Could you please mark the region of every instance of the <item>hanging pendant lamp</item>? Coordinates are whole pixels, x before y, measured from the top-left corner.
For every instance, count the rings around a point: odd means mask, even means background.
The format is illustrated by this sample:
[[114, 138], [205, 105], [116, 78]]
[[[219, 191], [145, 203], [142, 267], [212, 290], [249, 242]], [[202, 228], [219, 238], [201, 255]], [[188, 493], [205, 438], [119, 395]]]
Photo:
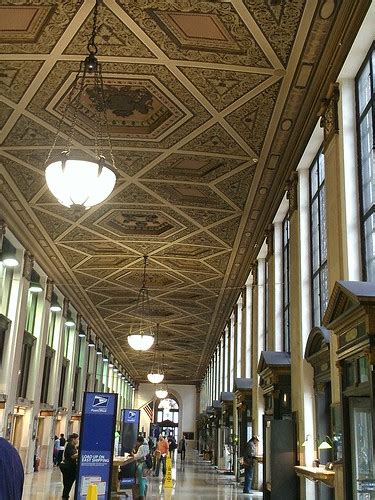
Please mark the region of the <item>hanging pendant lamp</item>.
[[146, 284], [146, 270], [148, 257], [144, 255], [143, 283], [138, 295], [136, 308], [134, 312], [138, 316], [138, 320], [131, 325], [130, 332], [127, 338], [127, 340], [131, 348], [138, 351], [148, 351], [154, 343], [154, 335], [151, 323], [149, 319], [150, 315], [149, 293]]
[[155, 395], [160, 399], [165, 399], [168, 395], [168, 390], [166, 386], [160, 385], [155, 391]]
[[[72, 87], [67, 97], [67, 103], [57, 129], [54, 142], [48, 154], [45, 164], [45, 173], [47, 185], [51, 192], [63, 206], [78, 209], [87, 209], [104, 201], [113, 190], [116, 182], [116, 169], [114, 161], [106, 111], [106, 104], [101, 65], [97, 59], [97, 47], [95, 43], [95, 39], [97, 32], [97, 16], [99, 0], [97, 0], [93, 13], [93, 30], [87, 46], [88, 56], [82, 62]], [[81, 113], [80, 109], [84, 100], [94, 101], [91, 108], [95, 129], [92, 134], [95, 147], [94, 151], [95, 155], [92, 159], [81, 160], [71, 151], [77, 126], [77, 117]], [[58, 154], [56, 150], [57, 140], [63, 127], [63, 123], [69, 125], [68, 136], [62, 150]], [[108, 153], [106, 158], [104, 151]]]
[[147, 378], [151, 383], [155, 384], [159, 384], [163, 381], [164, 377], [164, 375], [163, 370], [161, 365], [157, 360], [159, 344], [158, 346], [159, 323], [158, 325], [157, 323], [156, 334], [155, 351], [154, 356], [154, 360], [153, 365], [149, 373], [147, 374]]

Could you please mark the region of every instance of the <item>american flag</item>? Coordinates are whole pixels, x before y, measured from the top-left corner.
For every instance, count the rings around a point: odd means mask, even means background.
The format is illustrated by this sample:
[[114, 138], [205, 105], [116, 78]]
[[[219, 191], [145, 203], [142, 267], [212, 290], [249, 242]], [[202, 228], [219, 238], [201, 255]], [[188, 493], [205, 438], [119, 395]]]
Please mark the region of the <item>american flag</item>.
[[151, 400], [149, 401], [140, 407], [140, 409], [142, 409], [145, 411], [151, 422], [153, 422], [154, 404], [153, 400]]

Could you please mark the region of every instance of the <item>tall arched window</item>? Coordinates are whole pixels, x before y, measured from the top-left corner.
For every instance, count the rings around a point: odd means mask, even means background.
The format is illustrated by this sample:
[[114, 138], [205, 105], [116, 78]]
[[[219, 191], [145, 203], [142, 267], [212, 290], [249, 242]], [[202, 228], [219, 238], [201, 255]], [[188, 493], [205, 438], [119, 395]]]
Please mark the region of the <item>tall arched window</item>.
[[167, 398], [159, 401], [157, 405], [157, 409], [156, 413], [157, 419], [157, 423], [159, 426], [160, 430], [164, 435], [168, 436], [172, 434], [177, 440], [178, 436], [179, 410], [179, 405], [176, 399], [172, 396]]

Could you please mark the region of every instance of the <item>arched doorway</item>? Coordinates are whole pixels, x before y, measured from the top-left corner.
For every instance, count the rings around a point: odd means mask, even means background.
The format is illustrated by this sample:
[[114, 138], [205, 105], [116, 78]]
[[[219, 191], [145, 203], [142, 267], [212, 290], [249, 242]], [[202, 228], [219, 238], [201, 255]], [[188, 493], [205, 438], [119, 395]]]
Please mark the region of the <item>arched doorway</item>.
[[169, 397], [164, 399], [157, 402], [156, 413], [156, 421], [161, 433], [167, 436], [173, 435], [177, 441], [178, 440], [179, 422], [179, 405], [177, 400], [174, 396], [170, 395]]

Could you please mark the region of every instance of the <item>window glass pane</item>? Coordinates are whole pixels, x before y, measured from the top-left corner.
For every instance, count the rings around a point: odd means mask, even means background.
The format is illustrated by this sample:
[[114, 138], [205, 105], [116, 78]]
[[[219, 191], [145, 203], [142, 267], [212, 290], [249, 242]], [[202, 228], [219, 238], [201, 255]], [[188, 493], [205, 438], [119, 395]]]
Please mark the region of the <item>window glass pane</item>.
[[358, 359], [359, 377], [359, 382], [361, 383], [368, 382], [369, 378], [369, 374], [368, 361], [366, 357], [362, 357]]
[[2, 263], [0, 263], [0, 311], [4, 316], [8, 315], [9, 302], [10, 298], [13, 280], [13, 268], [7, 268], [3, 267]]
[[290, 348], [290, 335], [289, 314], [290, 288], [290, 283], [289, 242], [289, 221], [287, 217], [283, 220], [283, 347], [284, 351], [289, 352]]
[[364, 224], [364, 230], [365, 256], [367, 275], [367, 279], [372, 282], [375, 282], [375, 218], [373, 213], [370, 217], [368, 217]]
[[368, 61], [363, 69], [358, 81], [358, 91], [359, 113], [361, 114], [369, 101], [371, 97], [371, 89], [370, 68], [370, 64]]
[[314, 326], [320, 326], [320, 284], [319, 273], [313, 280], [313, 314]]
[[345, 381], [346, 387], [349, 387], [355, 384], [356, 380], [355, 371], [355, 361], [350, 360], [352, 361], [349, 361], [345, 362]]
[[315, 199], [311, 206], [311, 225], [312, 255], [312, 272], [315, 273], [318, 268], [320, 264], [319, 251], [319, 218], [318, 205], [318, 201], [319, 200]]
[[320, 265], [326, 261], [327, 257], [327, 241], [326, 236], [327, 232], [326, 227], [326, 210], [325, 191], [325, 187], [326, 186], [322, 185], [319, 196], [320, 196], [320, 201], [319, 205], [320, 211], [320, 226], [319, 230], [320, 236]]
[[27, 316], [26, 323], [26, 327], [25, 325], [26, 331], [27, 331], [33, 335], [34, 331], [36, 316], [38, 298], [38, 294], [36, 293], [28, 292]]
[[373, 145], [373, 132], [372, 115], [370, 110], [361, 121], [360, 126], [360, 141], [361, 145], [360, 149], [361, 157], [362, 183], [362, 188], [363, 208], [365, 214], [374, 202], [375, 196], [375, 173]]
[[320, 153], [318, 156], [319, 174], [319, 186], [320, 184], [321, 186], [325, 179], [325, 168], [324, 159], [324, 155]]
[[375, 210], [375, 173], [374, 150], [374, 137], [373, 118], [375, 109], [374, 100], [374, 73], [375, 51], [373, 45], [362, 69], [356, 79], [356, 89], [358, 106], [357, 113], [357, 120], [359, 144], [360, 175], [362, 206], [362, 243], [363, 260], [365, 267], [365, 279], [374, 282], [375, 278], [374, 257], [375, 253], [374, 234], [374, 216], [372, 215]]
[[284, 310], [284, 351], [289, 352], [290, 350], [290, 333], [289, 314], [289, 308], [288, 308]]
[[283, 269], [283, 277], [284, 275], [283, 284], [284, 302], [284, 306], [287, 301], [289, 293], [289, 285], [288, 280], [289, 282], [288, 275], [288, 264], [287, 255], [284, 256]]
[[314, 197], [315, 193], [316, 194], [318, 187], [318, 171], [316, 162], [315, 161], [313, 165], [311, 168], [310, 179], [311, 193], [311, 197]]
[[320, 290], [321, 312], [321, 318], [322, 318], [325, 312], [328, 302], [328, 279], [327, 266], [326, 264], [321, 268], [320, 275]]
[[[311, 255], [312, 287], [312, 301], [314, 326], [320, 326], [322, 317], [326, 307], [327, 293], [327, 275], [326, 271], [327, 251], [326, 224], [326, 212], [324, 158], [324, 154], [320, 151], [310, 168], [310, 177], [312, 185], [312, 190], [310, 202], [310, 207]], [[318, 180], [314, 181], [313, 172], [317, 172], [316, 176]]]

